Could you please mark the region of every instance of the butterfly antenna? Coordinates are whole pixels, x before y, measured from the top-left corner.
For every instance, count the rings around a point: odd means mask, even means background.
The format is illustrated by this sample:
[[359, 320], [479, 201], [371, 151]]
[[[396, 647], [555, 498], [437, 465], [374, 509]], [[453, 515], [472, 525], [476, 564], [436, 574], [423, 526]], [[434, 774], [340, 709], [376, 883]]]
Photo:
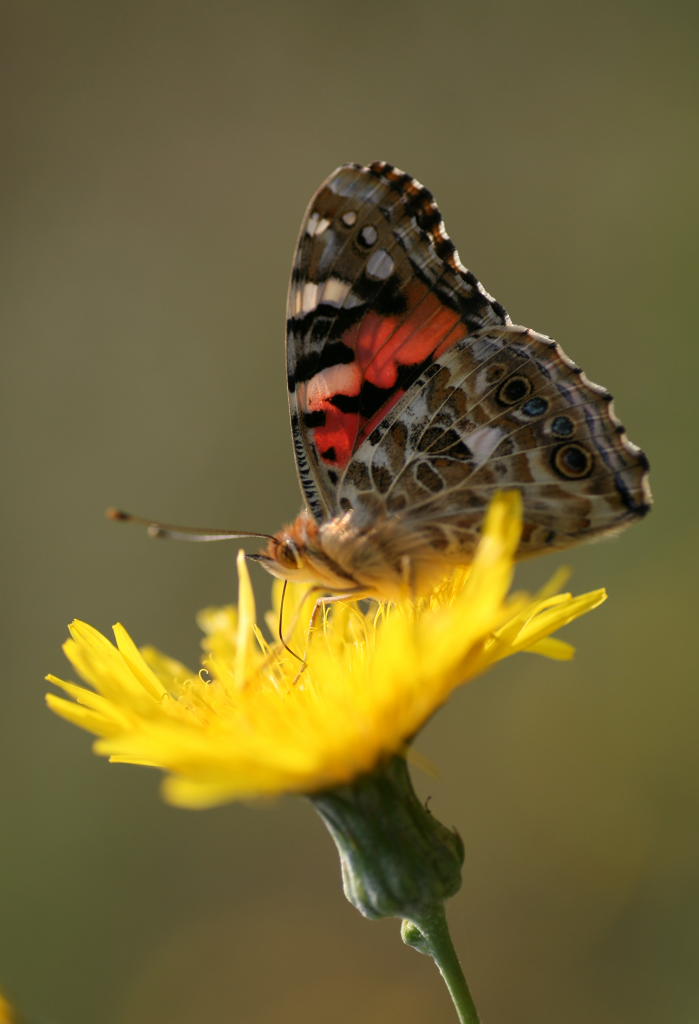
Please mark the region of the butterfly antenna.
[[174, 525], [152, 520], [114, 508], [108, 508], [105, 513], [108, 519], [116, 521], [135, 523], [144, 526], [151, 537], [161, 539], [181, 540], [195, 542], [203, 542], [245, 538], [254, 538], [272, 540], [272, 535], [263, 533], [202, 528]]

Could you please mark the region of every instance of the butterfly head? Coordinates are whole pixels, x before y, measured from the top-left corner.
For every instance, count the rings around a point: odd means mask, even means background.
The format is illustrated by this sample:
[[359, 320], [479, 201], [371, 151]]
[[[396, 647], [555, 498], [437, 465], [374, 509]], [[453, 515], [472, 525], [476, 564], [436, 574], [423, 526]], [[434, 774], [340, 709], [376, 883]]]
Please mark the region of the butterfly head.
[[[311, 585], [329, 592], [345, 592], [356, 588], [358, 581], [327, 552], [323, 532], [329, 525], [320, 526], [308, 510], [304, 510], [295, 521], [270, 538], [265, 548], [259, 553], [249, 557], [261, 564], [270, 574], [280, 579]], [[334, 521], [330, 526], [337, 526]]]
[[281, 579], [300, 582], [317, 582], [317, 574], [313, 572], [309, 556], [310, 533], [313, 533], [314, 522], [303, 513], [293, 523], [283, 528], [271, 537], [263, 550], [249, 557], [262, 565], [272, 575]]
[[282, 531], [281, 535], [275, 536], [268, 546], [272, 551], [273, 560], [286, 574], [293, 575], [303, 572], [306, 566], [306, 560], [297, 542], [290, 536]]

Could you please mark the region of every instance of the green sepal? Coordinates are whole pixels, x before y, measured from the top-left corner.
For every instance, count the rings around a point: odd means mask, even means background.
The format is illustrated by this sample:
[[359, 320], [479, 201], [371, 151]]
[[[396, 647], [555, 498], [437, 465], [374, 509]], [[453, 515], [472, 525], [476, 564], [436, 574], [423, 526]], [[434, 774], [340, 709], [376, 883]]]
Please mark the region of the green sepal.
[[333, 837], [340, 856], [344, 893], [349, 902], [367, 918], [398, 917], [419, 920], [435, 906], [456, 893], [460, 887], [464, 848], [460, 835], [435, 819], [414, 793], [405, 760], [402, 756], [394, 756], [370, 773], [359, 777], [349, 784], [309, 796]]

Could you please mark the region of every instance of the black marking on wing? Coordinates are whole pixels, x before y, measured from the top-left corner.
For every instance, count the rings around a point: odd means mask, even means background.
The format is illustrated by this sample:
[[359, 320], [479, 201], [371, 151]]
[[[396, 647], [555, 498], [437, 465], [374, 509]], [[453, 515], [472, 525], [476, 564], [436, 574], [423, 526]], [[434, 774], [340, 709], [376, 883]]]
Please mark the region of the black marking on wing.
[[[360, 407], [361, 393], [352, 396], [343, 394], [337, 394], [331, 397], [329, 401], [335, 408], [344, 413], [358, 413]], [[363, 392], [367, 382], [362, 388]]]
[[325, 510], [314, 483], [311, 468], [307, 455], [305, 441], [300, 428], [299, 419], [297, 413], [291, 413], [291, 422], [292, 440], [297, 468], [304, 498], [313, 516], [318, 520], [322, 520]]
[[358, 394], [354, 395], [335, 394], [329, 401], [340, 411], [347, 413], [358, 413], [369, 420], [389, 401], [394, 397], [397, 390], [407, 390], [427, 368], [432, 362], [433, 357], [429, 356], [420, 363], [410, 364], [401, 364], [398, 368], [397, 378], [395, 384], [385, 389], [365, 380]]
[[304, 427], [310, 429], [324, 426], [326, 421], [326, 412], [322, 410], [315, 410], [317, 411], [305, 412], [302, 415], [302, 420]]
[[290, 393], [295, 390], [296, 384], [310, 380], [318, 373], [325, 369], [340, 364], [349, 364], [355, 360], [355, 353], [353, 349], [341, 341], [327, 342], [322, 349], [301, 355], [297, 361], [295, 367], [289, 371], [288, 385]]
[[312, 310], [304, 314], [292, 317], [287, 320], [287, 330], [294, 333], [298, 338], [302, 336], [314, 342], [324, 342], [331, 326], [334, 334], [342, 334], [360, 320], [366, 313], [366, 305], [360, 305], [347, 308], [321, 302]]
[[[617, 489], [624, 504], [633, 514], [643, 517], [650, 511], [651, 505], [644, 501], [640, 502], [635, 499], [623, 478], [622, 472], [615, 472], [614, 479]], [[642, 461], [640, 463], [641, 468], [644, 468]], [[646, 467], [649, 461], [645, 459]]]

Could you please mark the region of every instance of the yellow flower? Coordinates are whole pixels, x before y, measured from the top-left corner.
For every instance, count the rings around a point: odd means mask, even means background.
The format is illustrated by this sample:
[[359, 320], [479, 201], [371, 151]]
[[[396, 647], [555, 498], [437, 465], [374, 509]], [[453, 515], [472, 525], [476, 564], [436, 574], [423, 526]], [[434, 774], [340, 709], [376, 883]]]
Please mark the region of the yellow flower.
[[19, 1021], [11, 1004], [4, 996], [2, 992], [0, 992], [0, 1024], [19, 1024]]
[[[454, 689], [510, 655], [524, 650], [559, 659], [571, 658], [574, 649], [550, 634], [605, 601], [602, 589], [578, 597], [556, 592], [560, 574], [540, 594], [508, 594], [521, 527], [521, 499], [513, 490], [493, 500], [472, 566], [454, 573], [425, 598], [392, 605], [344, 601], [324, 606], [309, 629], [312, 608], [304, 588], [288, 586], [285, 604], [285, 638], [291, 649], [304, 655], [305, 666], [276, 640], [268, 642], [256, 624], [253, 596], [244, 556], [239, 556], [239, 606], [204, 610], [198, 619], [205, 635], [200, 671], [193, 670], [149, 647], [139, 650], [121, 624], [114, 627], [116, 646], [87, 623], [74, 622], [64, 652], [91, 689], [49, 676], [72, 700], [49, 694], [46, 701], [57, 714], [97, 735], [94, 750], [113, 761], [155, 766], [165, 771], [164, 798], [176, 805], [199, 808], [238, 798], [252, 798], [289, 792], [314, 793], [347, 783], [405, 749], [411, 739]], [[274, 610], [266, 617], [271, 636], [276, 637], [281, 585], [275, 585]]]

